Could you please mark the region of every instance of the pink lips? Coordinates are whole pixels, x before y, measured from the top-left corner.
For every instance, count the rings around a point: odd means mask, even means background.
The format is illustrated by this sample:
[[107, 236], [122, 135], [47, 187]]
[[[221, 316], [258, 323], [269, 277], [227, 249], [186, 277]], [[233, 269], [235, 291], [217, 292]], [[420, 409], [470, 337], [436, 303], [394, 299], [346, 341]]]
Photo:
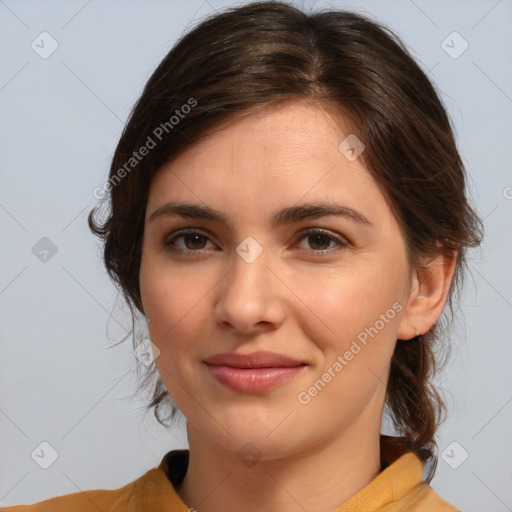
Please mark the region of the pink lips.
[[251, 354], [222, 353], [211, 356], [204, 360], [215, 379], [229, 389], [238, 392], [257, 392], [269, 390], [292, 379], [305, 368], [306, 364], [283, 355], [271, 352], [255, 352]]

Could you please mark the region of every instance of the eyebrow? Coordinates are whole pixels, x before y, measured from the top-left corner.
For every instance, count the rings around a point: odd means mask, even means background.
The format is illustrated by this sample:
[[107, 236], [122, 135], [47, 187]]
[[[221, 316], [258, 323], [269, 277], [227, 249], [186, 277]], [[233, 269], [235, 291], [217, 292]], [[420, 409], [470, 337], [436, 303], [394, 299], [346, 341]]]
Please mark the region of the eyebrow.
[[[286, 225], [309, 219], [317, 218], [331, 215], [345, 218], [370, 227], [374, 227], [373, 223], [368, 220], [362, 213], [352, 208], [328, 202], [317, 202], [313, 203], [307, 203], [296, 206], [287, 207], [275, 213], [272, 219], [272, 225], [277, 226]], [[157, 208], [149, 217], [150, 222], [159, 217], [166, 216], [179, 216], [187, 218], [208, 220], [228, 225], [229, 223], [225, 215], [221, 212], [210, 207], [198, 204], [177, 202], [171, 201]]]

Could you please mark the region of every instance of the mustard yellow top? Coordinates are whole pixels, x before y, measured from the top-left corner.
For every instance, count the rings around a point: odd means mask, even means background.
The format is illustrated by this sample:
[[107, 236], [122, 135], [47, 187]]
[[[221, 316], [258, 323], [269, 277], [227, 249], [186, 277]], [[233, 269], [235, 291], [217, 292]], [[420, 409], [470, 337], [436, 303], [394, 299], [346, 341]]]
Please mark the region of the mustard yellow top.
[[[175, 486], [179, 486], [187, 471], [189, 450], [172, 450], [165, 455], [158, 467], [150, 469], [142, 476], [121, 488], [113, 490], [91, 490], [69, 494], [53, 498], [31, 505], [22, 505], [0, 508], [0, 512], [172, 512], [189, 512], [189, 508], [182, 500], [175, 490]], [[437, 495], [429, 485], [422, 481], [422, 462], [412, 451], [398, 456], [396, 452], [386, 448], [385, 440], [386, 436], [381, 436], [381, 458], [385, 469], [371, 482], [347, 501], [336, 508], [335, 512], [461, 512]]]

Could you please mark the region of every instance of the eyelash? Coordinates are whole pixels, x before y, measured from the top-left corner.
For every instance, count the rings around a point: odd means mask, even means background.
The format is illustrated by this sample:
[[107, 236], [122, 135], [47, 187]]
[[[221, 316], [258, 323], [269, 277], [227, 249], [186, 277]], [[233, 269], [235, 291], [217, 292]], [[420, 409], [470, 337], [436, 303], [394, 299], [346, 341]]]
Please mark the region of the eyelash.
[[[334, 235], [330, 232], [323, 229], [315, 228], [310, 228], [302, 232], [300, 237], [298, 240], [299, 242], [308, 237], [314, 235], [320, 235], [337, 243], [340, 247], [334, 250], [330, 249], [318, 250], [311, 250], [311, 253], [316, 256], [321, 257], [346, 248], [349, 246], [349, 243], [344, 239]], [[209, 240], [208, 236], [202, 232], [195, 229], [188, 229], [186, 230], [181, 230], [173, 234], [174, 236], [164, 242], [164, 246], [173, 251], [184, 253], [196, 253], [200, 255], [209, 251], [203, 250], [178, 249], [174, 246], [176, 240], [188, 235], [199, 235]]]

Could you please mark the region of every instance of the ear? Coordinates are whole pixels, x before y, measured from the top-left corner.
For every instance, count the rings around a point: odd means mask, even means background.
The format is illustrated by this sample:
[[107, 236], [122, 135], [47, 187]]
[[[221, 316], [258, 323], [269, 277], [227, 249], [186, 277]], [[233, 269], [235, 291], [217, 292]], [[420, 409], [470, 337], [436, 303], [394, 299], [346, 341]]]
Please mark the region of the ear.
[[457, 253], [453, 252], [450, 256], [440, 255], [433, 258], [422, 258], [421, 267], [413, 271], [411, 287], [407, 301], [397, 334], [398, 339], [407, 340], [429, 331], [439, 318], [445, 305], [454, 275]]

